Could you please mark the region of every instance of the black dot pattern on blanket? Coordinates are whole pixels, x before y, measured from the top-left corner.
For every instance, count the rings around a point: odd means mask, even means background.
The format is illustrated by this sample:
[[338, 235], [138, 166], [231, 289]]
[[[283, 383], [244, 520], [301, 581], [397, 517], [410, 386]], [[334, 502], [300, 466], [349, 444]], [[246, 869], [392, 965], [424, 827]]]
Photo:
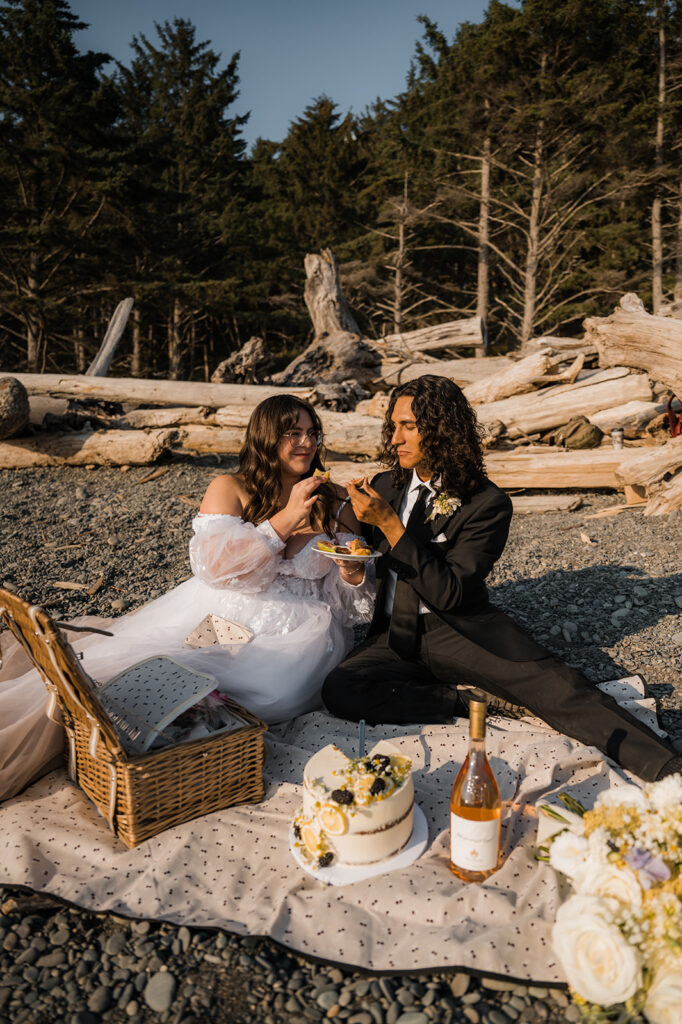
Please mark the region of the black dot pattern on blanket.
[[490, 719], [488, 747], [506, 806], [503, 822], [504, 864], [483, 886], [466, 885], [455, 878], [448, 869], [448, 821], [450, 788], [467, 748], [467, 722], [446, 726], [381, 727], [367, 730], [367, 747], [382, 738], [390, 739], [412, 758], [416, 797], [429, 823], [429, 847], [413, 866], [342, 887], [326, 886], [297, 867], [288, 849], [288, 824], [300, 804], [303, 767], [313, 752], [333, 741], [349, 754], [357, 753], [357, 727], [314, 712], [267, 733], [266, 794], [262, 804], [239, 806], [184, 824], [130, 851], [112, 835], [94, 807], [59, 770], [0, 807], [0, 881], [42, 889], [87, 908], [205, 927], [218, 927], [241, 934], [267, 935], [302, 953], [378, 971], [462, 967], [550, 983], [564, 980], [551, 948], [550, 930], [561, 895], [561, 882], [548, 866], [535, 860], [536, 804], [570, 786], [572, 793], [587, 803], [617, 778], [596, 753], [534, 722]]

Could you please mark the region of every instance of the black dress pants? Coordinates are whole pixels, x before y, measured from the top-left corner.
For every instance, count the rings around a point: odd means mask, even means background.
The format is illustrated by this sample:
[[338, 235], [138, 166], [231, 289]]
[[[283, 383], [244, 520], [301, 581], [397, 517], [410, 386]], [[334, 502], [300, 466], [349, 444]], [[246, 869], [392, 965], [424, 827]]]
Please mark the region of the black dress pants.
[[322, 700], [332, 715], [355, 721], [363, 718], [370, 724], [447, 723], [464, 709], [454, 685], [460, 682], [476, 685], [503, 699], [524, 706], [557, 731], [594, 747], [645, 781], [653, 781], [664, 764], [677, 754], [668, 741], [659, 737], [576, 670], [550, 657], [518, 663], [491, 653], [458, 633], [433, 614], [420, 616], [416, 659], [404, 660], [389, 647], [387, 630], [373, 634], [328, 675], [322, 688]]

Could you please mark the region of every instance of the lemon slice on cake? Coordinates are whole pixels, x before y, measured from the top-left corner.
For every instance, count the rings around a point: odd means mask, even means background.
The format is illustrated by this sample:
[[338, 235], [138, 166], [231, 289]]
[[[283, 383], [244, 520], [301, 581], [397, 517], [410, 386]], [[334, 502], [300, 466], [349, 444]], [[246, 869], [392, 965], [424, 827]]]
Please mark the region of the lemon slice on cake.
[[301, 837], [305, 847], [311, 857], [316, 858], [320, 852], [320, 836], [319, 832], [312, 823], [309, 822], [301, 827]]
[[356, 802], [360, 805], [365, 806], [370, 802], [371, 796], [370, 792], [376, 778], [374, 774], [370, 773], [366, 773], [359, 776], [354, 782], [353, 786]]
[[341, 810], [333, 804], [325, 803], [319, 810], [317, 814], [317, 819], [320, 826], [328, 835], [335, 836], [343, 835], [347, 829], [347, 822], [345, 816]]

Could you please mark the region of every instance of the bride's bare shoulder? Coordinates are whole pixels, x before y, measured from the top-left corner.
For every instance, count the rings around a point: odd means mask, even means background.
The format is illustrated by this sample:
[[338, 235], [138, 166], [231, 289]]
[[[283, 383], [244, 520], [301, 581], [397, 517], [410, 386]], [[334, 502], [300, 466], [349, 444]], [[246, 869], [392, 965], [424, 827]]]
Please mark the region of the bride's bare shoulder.
[[214, 478], [208, 486], [200, 506], [200, 512], [206, 514], [213, 514], [240, 515], [248, 500], [248, 496], [240, 477], [235, 474], [223, 474]]

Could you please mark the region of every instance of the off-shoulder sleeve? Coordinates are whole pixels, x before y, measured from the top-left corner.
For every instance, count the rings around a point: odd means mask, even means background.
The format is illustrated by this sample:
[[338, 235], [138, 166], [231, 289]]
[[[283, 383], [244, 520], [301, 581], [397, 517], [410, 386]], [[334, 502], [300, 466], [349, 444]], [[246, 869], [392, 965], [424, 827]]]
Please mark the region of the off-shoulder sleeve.
[[[323, 598], [329, 605], [332, 614], [342, 627], [346, 644], [346, 651], [350, 650], [365, 638], [373, 617], [376, 583], [375, 562], [366, 562], [363, 583], [354, 586], [345, 582], [334, 564], [323, 580]], [[337, 543], [348, 544], [354, 534], [337, 534]]]
[[270, 586], [276, 576], [284, 543], [267, 520], [257, 526], [245, 522], [236, 515], [197, 515], [192, 524], [194, 533], [189, 546], [190, 563], [194, 576], [213, 588], [232, 588], [248, 592], [258, 592]]

